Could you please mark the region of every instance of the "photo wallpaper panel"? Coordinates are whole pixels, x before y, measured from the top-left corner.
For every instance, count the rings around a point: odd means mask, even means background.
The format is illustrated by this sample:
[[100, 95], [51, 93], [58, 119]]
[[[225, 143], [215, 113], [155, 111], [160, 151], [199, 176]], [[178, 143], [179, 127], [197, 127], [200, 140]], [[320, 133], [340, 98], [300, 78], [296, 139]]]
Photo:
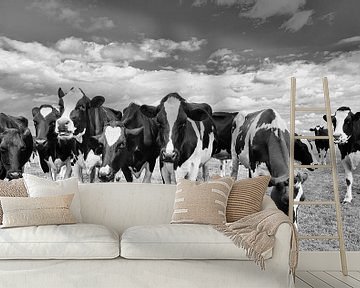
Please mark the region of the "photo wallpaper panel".
[[[360, 38], [359, 1], [284, 0], [280, 1], [258, 0], [131, 0], [126, 1], [64, 0], [14, 0], [0, 2], [0, 178], [10, 180], [22, 177], [24, 172], [55, 180], [75, 176], [82, 182], [108, 182], [119, 181], [174, 184], [178, 178], [205, 180], [216, 175], [225, 175], [241, 179], [267, 174], [272, 176], [268, 192], [281, 210], [288, 211], [290, 78], [297, 77], [297, 104], [311, 107], [323, 105], [322, 77], [328, 77], [333, 117], [325, 120], [322, 114], [304, 113], [296, 115], [296, 134], [327, 135], [327, 120], [333, 124], [347, 250], [358, 250], [360, 243], [360, 216], [359, 152]], [[301, 200], [330, 200], [332, 184], [330, 171], [311, 169], [296, 172], [296, 197]], [[308, 233], [335, 233], [335, 214], [330, 207], [299, 207], [295, 212], [299, 232]], [[299, 141], [295, 142], [295, 159], [304, 164], [322, 164], [329, 162], [328, 143], [321, 141]], [[337, 242], [301, 242], [302, 250], [331, 250], [337, 248]]]

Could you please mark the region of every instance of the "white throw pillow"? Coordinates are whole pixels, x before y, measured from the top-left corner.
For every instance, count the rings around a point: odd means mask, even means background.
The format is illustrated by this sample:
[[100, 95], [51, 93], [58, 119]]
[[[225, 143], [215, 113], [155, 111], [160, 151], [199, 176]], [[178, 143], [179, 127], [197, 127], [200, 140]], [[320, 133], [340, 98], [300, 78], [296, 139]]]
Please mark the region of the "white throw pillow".
[[74, 197], [70, 207], [70, 210], [76, 219], [77, 223], [81, 223], [82, 221], [79, 191], [78, 186], [78, 180], [74, 177], [62, 180], [55, 181], [42, 178], [29, 174], [25, 174], [23, 175], [25, 186], [26, 186], [29, 197], [42, 197], [62, 195], [69, 194], [74, 194]]

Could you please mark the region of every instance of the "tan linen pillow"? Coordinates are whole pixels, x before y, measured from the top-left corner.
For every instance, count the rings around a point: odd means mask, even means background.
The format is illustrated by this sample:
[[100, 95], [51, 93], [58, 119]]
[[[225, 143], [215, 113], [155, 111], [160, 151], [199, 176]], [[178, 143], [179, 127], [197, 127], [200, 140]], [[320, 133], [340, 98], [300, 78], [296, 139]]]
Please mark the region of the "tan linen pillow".
[[178, 181], [175, 198], [174, 209], [171, 224], [180, 223], [215, 224], [222, 224], [226, 222], [226, 207], [229, 194], [234, 181], [230, 176], [210, 181], [204, 183], [182, 179]]
[[237, 181], [233, 184], [230, 194], [229, 194], [226, 211], [226, 216], [227, 222], [234, 222], [244, 217], [260, 211], [261, 210], [263, 198], [268, 186], [271, 176], [259, 176], [258, 177], [250, 178]]
[[3, 227], [31, 226], [36, 225], [67, 224], [77, 223], [69, 208], [71, 204], [74, 194], [68, 194], [66, 195], [43, 197], [0, 197], [3, 209]]
[[[26, 197], [28, 196], [26, 188], [24, 184], [24, 180], [22, 178], [20, 179], [15, 179], [11, 181], [8, 181], [0, 180], [0, 197]], [[0, 202], [0, 224], [2, 224], [3, 212], [2, 207]]]

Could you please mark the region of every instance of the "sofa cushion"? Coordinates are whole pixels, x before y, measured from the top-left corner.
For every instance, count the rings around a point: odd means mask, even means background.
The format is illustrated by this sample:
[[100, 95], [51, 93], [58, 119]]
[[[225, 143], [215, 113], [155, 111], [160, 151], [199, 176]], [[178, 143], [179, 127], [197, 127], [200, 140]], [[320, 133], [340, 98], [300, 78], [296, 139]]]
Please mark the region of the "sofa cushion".
[[[127, 229], [123, 234], [121, 240], [121, 256], [130, 259], [225, 259], [248, 260], [245, 250], [237, 247], [233, 244], [232, 240], [216, 230], [210, 225], [192, 224], [179, 224], [175, 225], [167, 224], [161, 225], [135, 226]], [[263, 254], [266, 259], [271, 258], [272, 254], [272, 249]]]
[[0, 201], [3, 208], [3, 227], [10, 227], [27, 226], [38, 225], [61, 224], [72, 224], [77, 222], [69, 209], [72, 200], [75, 194], [68, 194], [64, 195], [45, 197], [0, 197]]
[[55, 181], [42, 178], [29, 174], [24, 174], [24, 181], [29, 197], [42, 197], [59, 195], [70, 194], [74, 194], [74, 197], [70, 207], [70, 209], [76, 219], [78, 223], [82, 222], [82, 219], [80, 207], [80, 199], [78, 187], [78, 179], [74, 177], [62, 180]]
[[178, 180], [175, 196], [174, 210], [171, 223], [177, 224], [180, 223], [213, 224], [224, 224], [226, 221], [226, 208], [228, 197], [234, 181], [229, 176], [206, 182], [202, 182], [192, 181], [185, 179]]
[[244, 179], [236, 181], [233, 185], [230, 193], [228, 199], [226, 210], [226, 216], [227, 222], [234, 222], [246, 216], [259, 212], [261, 209], [264, 196], [271, 178], [270, 176], [260, 176], [252, 178]]
[[119, 238], [116, 233], [101, 225], [79, 223], [79, 224], [58, 225], [36, 226], [8, 228], [4, 228], [0, 230], [0, 259], [91, 259], [114, 258], [119, 255]]
[[[28, 196], [26, 188], [24, 184], [24, 180], [25, 179], [21, 178], [19, 179], [15, 179], [11, 181], [8, 181], [0, 180], [0, 197], [26, 197]], [[2, 220], [3, 214], [1, 203], [0, 204], [0, 224], [2, 224]]]

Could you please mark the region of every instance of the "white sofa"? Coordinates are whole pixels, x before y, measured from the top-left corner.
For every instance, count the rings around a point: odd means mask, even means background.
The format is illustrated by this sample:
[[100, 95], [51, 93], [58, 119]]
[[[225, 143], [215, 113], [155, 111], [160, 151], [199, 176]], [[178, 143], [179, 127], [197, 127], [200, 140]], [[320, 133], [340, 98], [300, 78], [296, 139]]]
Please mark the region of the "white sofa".
[[[133, 237], [137, 237], [135, 232], [157, 229], [168, 229], [172, 213], [175, 193], [175, 185], [168, 185], [128, 183], [100, 183], [98, 184], [83, 184], [79, 185], [80, 193], [81, 211], [83, 223], [60, 226], [55, 225], [21, 228], [15, 233], [15, 228], [0, 229], [0, 258], [16, 258], [17, 259], [0, 259], [0, 288], [49, 287], [85, 287], [89, 288], [122, 287], [167, 287], [204, 287], [208, 288], [243, 287], [293, 287], [292, 277], [289, 272], [290, 227], [286, 223], [280, 226], [276, 235], [276, 242], [270, 259], [266, 260], [266, 268], [263, 272], [254, 262], [243, 256], [243, 260], [214, 259], [177, 259], [178, 255], [165, 260], [163, 255], [159, 255], [159, 259], [147, 259], [167, 251], [171, 254], [174, 250], [164, 245], [164, 250], [159, 242], [154, 246], [142, 246], [143, 252], [135, 249], [129, 243]], [[81, 244], [81, 237], [86, 238], [86, 233], [78, 235], [85, 223], [91, 223], [93, 227], [88, 227], [83, 230], [95, 228], [98, 234], [96, 240]], [[75, 253], [82, 250], [86, 254], [68, 258], [82, 258], [80, 259], [38, 259], [42, 258], [59, 258], [53, 252], [57, 249], [59, 253]], [[137, 225], [153, 225], [152, 227], [132, 228], [126, 231], [121, 254], [126, 257], [143, 259], [126, 259], [119, 256], [119, 240], [126, 229]], [[51, 234], [45, 237], [48, 243], [39, 243], [47, 245], [45, 250], [36, 246], [39, 242], [36, 237], [45, 233]], [[275, 207], [271, 199], [265, 195], [263, 203], [263, 209]], [[62, 241], [62, 229], [67, 229], [66, 241], [55, 249], [51, 246]], [[216, 252], [217, 245], [213, 245], [211, 258], [219, 258]], [[16, 254], [16, 257], [5, 257], [8, 250], [11, 255]], [[186, 251], [181, 251], [185, 253], [183, 258], [190, 258]], [[200, 249], [195, 245], [191, 251], [196, 251]], [[27, 241], [18, 240], [22, 237], [28, 237]], [[201, 229], [213, 229], [202, 225]], [[234, 246], [230, 249], [241, 249]], [[68, 229], [73, 229], [73, 235]], [[45, 252], [45, 257], [40, 254]]]

